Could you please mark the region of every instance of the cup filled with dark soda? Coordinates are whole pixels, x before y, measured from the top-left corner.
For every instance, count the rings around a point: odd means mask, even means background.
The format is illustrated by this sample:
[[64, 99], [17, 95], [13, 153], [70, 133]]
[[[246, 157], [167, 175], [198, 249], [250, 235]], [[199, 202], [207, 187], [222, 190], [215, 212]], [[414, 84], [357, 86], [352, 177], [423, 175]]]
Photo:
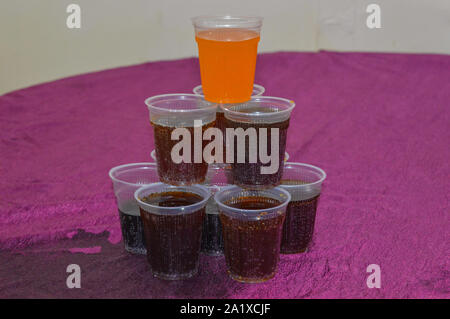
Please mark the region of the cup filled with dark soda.
[[266, 281], [274, 277], [277, 269], [282, 231], [286, 208], [290, 200], [290, 193], [281, 188], [277, 187], [271, 189], [257, 190], [244, 189], [233, 185], [224, 188], [215, 194], [215, 200], [219, 207], [223, 233], [224, 247], [224, 253], [228, 272], [232, 279], [242, 282], [253, 283]]
[[306, 252], [311, 242], [313, 236], [318, 202], [321, 191], [322, 184], [326, 177], [326, 172], [316, 166], [300, 163], [291, 163], [287, 162], [284, 167], [283, 175], [280, 187], [289, 192], [291, 196], [291, 200], [288, 205], [283, 229], [280, 252], [284, 254], [292, 254]]
[[[149, 111], [151, 124], [154, 130], [154, 138], [156, 158], [158, 172], [161, 182], [174, 185], [188, 185], [200, 183], [204, 181], [208, 168], [208, 164], [203, 157], [203, 149], [209, 141], [202, 139], [204, 131], [211, 127], [214, 127], [215, 123], [217, 105], [206, 101], [203, 97], [193, 94], [166, 94], [150, 97], [145, 101]], [[189, 141], [190, 153], [187, 161], [172, 158], [172, 148], [181, 141], [172, 138], [172, 133], [179, 128], [184, 128], [189, 136]], [[198, 125], [201, 140], [200, 144], [197, 148], [195, 144], [194, 128]]]
[[205, 187], [200, 185], [182, 186], [177, 186], [160, 183], [157, 183], [139, 188], [134, 195], [138, 203], [143, 224], [147, 254], [147, 258], [154, 276], [166, 280], [177, 280], [189, 278], [197, 274], [202, 231], [206, 203], [210, 197], [210, 191]]
[[122, 165], [113, 168], [109, 171], [109, 175], [112, 181], [118, 209], [123, 241], [125, 248], [128, 252], [139, 254], [146, 254], [143, 227], [140, 215], [139, 207], [134, 197], [135, 191], [144, 185], [155, 183], [159, 181], [156, 165], [155, 163], [132, 163], [128, 164]]
[[[291, 112], [295, 106], [295, 102], [283, 98], [260, 96], [251, 98], [247, 103], [220, 105], [225, 115], [225, 127], [234, 129], [233, 135], [226, 133], [226, 162], [231, 164], [234, 183], [244, 188], [261, 189], [274, 187], [279, 185], [282, 176], [286, 145], [287, 134]], [[270, 158], [264, 158], [260, 155], [268, 156]], [[241, 132], [241, 137], [236, 133]]]

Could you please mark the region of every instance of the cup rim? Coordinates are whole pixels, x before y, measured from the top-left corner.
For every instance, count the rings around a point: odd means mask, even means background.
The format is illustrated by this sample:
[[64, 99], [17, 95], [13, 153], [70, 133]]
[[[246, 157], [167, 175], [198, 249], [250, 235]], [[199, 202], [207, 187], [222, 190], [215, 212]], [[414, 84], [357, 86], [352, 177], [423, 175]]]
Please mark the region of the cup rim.
[[316, 166], [310, 164], [294, 162], [286, 162], [285, 161], [283, 170], [284, 169], [289, 165], [300, 167], [307, 167], [312, 169], [320, 174], [321, 178], [318, 180], [314, 182], [302, 184], [286, 185], [285, 185], [281, 183], [279, 186], [287, 189], [308, 187], [323, 183], [327, 176], [326, 172], [322, 169]]
[[132, 168], [135, 167], [140, 167], [151, 166], [157, 169], [157, 164], [154, 162], [139, 162], [137, 163], [131, 163], [119, 165], [114, 167], [109, 170], [108, 174], [110, 178], [113, 182], [119, 182], [127, 185], [136, 186], [143, 186], [148, 184], [134, 183], [128, 182], [121, 179], [113, 175], [121, 169], [128, 167]]
[[[144, 102], [147, 106], [149, 110], [155, 110], [164, 112], [169, 113], [186, 113], [203, 112], [212, 110], [217, 108], [217, 104], [206, 100], [203, 97], [202, 102], [205, 102], [205, 107], [194, 109], [174, 109], [159, 107], [152, 104], [152, 103], [166, 101], [175, 100], [197, 100], [204, 96], [190, 93], [171, 93], [169, 94], [162, 94], [153, 96], [146, 98]], [[179, 97], [178, 99], [175, 97]]]
[[[191, 18], [191, 22], [195, 28], [205, 29], [228, 28], [250, 28], [248, 29], [257, 28], [261, 28], [263, 21], [263, 17], [258, 16], [254, 16], [228, 15], [199, 15]], [[221, 20], [225, 22], [230, 22], [216, 25], [220, 23], [207, 23], [208, 20]], [[240, 21], [240, 23], [231, 23], [234, 21]]]
[[[246, 210], [244, 209], [235, 208], [227, 205], [223, 203], [217, 199], [218, 195], [220, 192], [229, 190], [234, 188], [236, 189], [245, 190], [245, 189], [236, 185], [230, 185], [228, 186], [223, 188], [218, 192], [214, 195], [214, 199], [217, 204], [220, 208], [225, 208], [230, 211], [234, 213], [239, 213], [247, 215], [257, 215], [261, 213], [266, 212], [268, 209]], [[275, 211], [288, 205], [291, 200], [291, 196], [289, 192], [288, 191], [277, 186], [278, 187], [271, 188], [271, 190], [275, 190], [280, 191], [285, 195], [287, 196], [287, 200], [285, 201], [281, 204], [271, 208], [270, 209]]]
[[[156, 183], [153, 183], [149, 185], [144, 185], [138, 189], [134, 193], [134, 197], [139, 206], [143, 206], [147, 208], [151, 208], [156, 210], [168, 212], [176, 210], [179, 210], [183, 212], [188, 209], [192, 208], [196, 206], [200, 207], [204, 206], [211, 196], [211, 192], [205, 187], [199, 184], [197, 184], [186, 186], [179, 186], [167, 184], [160, 182]], [[138, 196], [139, 193], [149, 188], [160, 186], [160, 185], [164, 185], [170, 188], [184, 188], [189, 187], [198, 188], [207, 194], [202, 200], [196, 203], [189, 205], [184, 206], [168, 207], [163, 207], [149, 204], [141, 200]]]
[[[265, 92], [265, 87], [261, 85], [253, 83], [253, 90], [255, 90], [255, 87], [259, 92], [260, 90], [260, 93], [255, 95], [253, 93], [252, 96], [262, 96]], [[204, 94], [202, 94], [198, 91], [202, 90], [202, 84], [195, 86], [192, 91], [193, 91], [193, 93], [197, 95], [204, 96]]]
[[[218, 167], [217, 168], [227, 169], [227, 167], [231, 164], [225, 163], [211, 163], [210, 162], [209, 167], [213, 166], [214, 168]], [[155, 161], [156, 164], [156, 153], [155, 149], [153, 149], [150, 154], [151, 158]], [[286, 151], [285, 150], [284, 163], [286, 164], [290, 157], [289, 153]]]
[[[293, 109], [296, 105], [294, 101], [285, 98], [269, 96], [252, 96], [250, 100], [242, 103], [220, 104], [220, 109], [226, 114], [236, 117], [252, 119], [256, 118], [260, 119], [273, 117], [274, 115], [279, 116], [291, 113]], [[251, 102], [257, 102], [261, 100], [269, 102], [270, 100], [280, 102], [286, 103], [290, 106], [285, 109], [274, 112], [262, 113], [258, 112], [252, 113], [247, 113], [235, 111], [230, 109], [230, 106], [248, 103]]]

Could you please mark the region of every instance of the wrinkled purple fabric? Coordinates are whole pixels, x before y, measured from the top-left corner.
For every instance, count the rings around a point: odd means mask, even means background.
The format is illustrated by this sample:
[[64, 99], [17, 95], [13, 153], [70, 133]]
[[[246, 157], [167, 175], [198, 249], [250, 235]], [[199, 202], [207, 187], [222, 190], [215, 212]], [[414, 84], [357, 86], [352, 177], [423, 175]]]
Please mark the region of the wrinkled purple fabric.
[[[287, 145], [292, 160], [321, 166], [328, 174], [319, 204], [313, 243], [309, 253], [280, 257], [278, 272], [274, 279], [262, 284], [241, 284], [230, 279], [226, 273], [224, 258], [201, 256], [199, 275], [186, 281], [167, 282], [152, 278], [145, 256], [130, 255], [124, 252], [115, 200], [107, 173], [112, 166], [132, 162], [151, 161], [150, 152], [153, 148], [153, 136], [144, 99], [155, 94], [189, 92], [200, 83], [198, 63], [196, 59], [149, 63], [77, 76], [16, 91], [0, 97], [0, 297], [87, 298], [115, 297], [242, 298], [446, 298], [450, 297], [449, 234], [450, 56], [434, 55], [377, 54], [320, 52], [262, 54], [258, 58], [255, 82], [266, 87], [266, 95], [285, 97], [294, 100], [298, 106], [292, 113]], [[68, 289], [66, 267], [70, 264], [79, 264], [82, 270], [81, 289]], [[370, 263], [381, 266], [381, 289], [367, 287], [367, 267]]]

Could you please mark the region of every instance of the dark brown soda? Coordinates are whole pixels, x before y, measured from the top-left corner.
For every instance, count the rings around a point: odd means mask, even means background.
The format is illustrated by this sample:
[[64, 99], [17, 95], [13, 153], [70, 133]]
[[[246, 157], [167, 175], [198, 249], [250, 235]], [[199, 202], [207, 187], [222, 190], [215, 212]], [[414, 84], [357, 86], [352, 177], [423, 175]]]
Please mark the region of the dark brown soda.
[[[170, 215], [161, 215], [149, 213], [141, 208], [141, 215], [144, 227], [145, 239], [147, 250], [147, 257], [154, 275], [161, 278], [171, 280], [189, 278], [197, 273], [203, 220], [205, 212], [204, 208], [188, 214]], [[197, 194], [186, 192], [175, 191], [171, 192], [167, 192], [152, 194], [141, 200], [152, 205], [163, 207], [175, 207], [191, 205], [199, 202], [204, 199]]]
[[226, 125], [224, 113], [222, 112], [216, 112], [216, 118], [215, 127], [220, 129], [222, 132], [222, 134], [225, 134]]
[[139, 215], [135, 215], [119, 210], [119, 215], [122, 233], [125, 249], [131, 253], [144, 254], [146, 253], [143, 226], [141, 218]]
[[234, 183], [240, 186], [248, 188], [269, 188], [279, 185], [283, 172], [287, 133], [289, 125], [289, 119], [282, 122], [273, 123], [269, 124], [265, 123], [247, 123], [235, 121], [225, 118], [226, 127], [233, 128], [235, 129], [241, 127], [244, 131], [251, 127], [255, 128], [258, 142], [258, 153], [259, 151], [259, 140], [260, 136], [259, 131], [260, 128], [267, 128], [267, 152], [271, 152], [271, 128], [279, 128], [279, 153], [278, 155], [279, 167], [276, 173], [270, 174], [261, 174], [261, 166], [269, 166], [269, 163], [264, 164], [260, 162], [259, 154], [257, 154], [257, 163], [249, 163], [249, 139], [245, 138], [245, 163], [237, 163], [237, 136], [230, 142], [234, 143], [234, 163], [231, 163]]
[[284, 254], [288, 254], [301, 253], [306, 251], [312, 239], [314, 228], [318, 200], [320, 195], [306, 200], [291, 200], [286, 211], [286, 218], [283, 227], [281, 246], [280, 252]]
[[[261, 282], [271, 279], [275, 274], [279, 257], [282, 224], [284, 219], [284, 213], [280, 213], [273, 217], [269, 218], [263, 218], [259, 220], [247, 220], [229, 216], [221, 212], [220, 216], [223, 227], [223, 233], [225, 253], [225, 257], [228, 270], [233, 279], [244, 282]], [[242, 197], [225, 204], [229, 206], [242, 209], [267, 209], [272, 208], [281, 204], [278, 200], [262, 197]]]
[[[179, 140], [172, 140], [171, 137], [172, 131], [178, 127], [165, 126], [153, 123], [154, 131], [155, 151], [157, 160], [158, 174], [161, 181], [168, 184], [179, 185], [187, 185], [201, 183], [204, 181], [208, 169], [208, 165], [203, 158], [203, 148], [211, 141], [204, 140], [202, 139], [202, 156], [201, 163], [194, 163], [194, 127], [186, 127], [190, 134], [191, 138], [191, 159], [190, 163], [174, 163], [171, 156], [172, 147], [181, 141]], [[205, 130], [215, 125], [215, 121], [202, 126], [202, 137]]]
[[222, 255], [224, 247], [222, 233], [222, 225], [218, 214], [214, 214], [206, 213], [204, 218], [202, 235], [201, 248], [201, 252], [207, 255], [216, 256]]

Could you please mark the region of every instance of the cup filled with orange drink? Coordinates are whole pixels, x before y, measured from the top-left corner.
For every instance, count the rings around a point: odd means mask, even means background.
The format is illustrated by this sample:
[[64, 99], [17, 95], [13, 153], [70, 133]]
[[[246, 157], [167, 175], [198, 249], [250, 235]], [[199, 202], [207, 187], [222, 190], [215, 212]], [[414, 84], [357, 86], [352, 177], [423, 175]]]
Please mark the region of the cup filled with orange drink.
[[252, 95], [253, 90], [257, 53], [257, 49], [260, 38], [260, 32], [262, 24], [262, 17], [226, 16], [200, 16], [192, 19], [195, 30], [195, 36], [198, 46], [201, 78], [204, 96], [207, 101], [218, 103], [241, 103], [249, 100]]

